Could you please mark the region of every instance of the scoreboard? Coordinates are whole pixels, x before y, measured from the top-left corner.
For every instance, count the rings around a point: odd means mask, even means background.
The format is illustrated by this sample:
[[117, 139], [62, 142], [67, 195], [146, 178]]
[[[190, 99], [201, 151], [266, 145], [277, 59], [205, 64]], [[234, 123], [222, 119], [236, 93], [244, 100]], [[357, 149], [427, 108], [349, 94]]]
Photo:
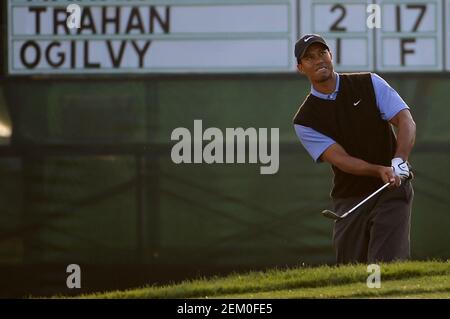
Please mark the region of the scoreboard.
[[[320, 33], [330, 45], [336, 70], [341, 71], [419, 72], [450, 72], [450, 0], [88, 0], [7, 0], [7, 65], [9, 74], [57, 74], [126, 73], [292, 73], [297, 71], [293, 48], [296, 40], [305, 33]], [[77, 4], [81, 8], [79, 28], [69, 29], [66, 23], [69, 15], [66, 9], [69, 4]]]
[[[218, 0], [172, 0], [168, 1], [142, 0], [91, 0], [79, 1], [57, 0], [8, 0], [8, 46], [10, 74], [69, 73], [174, 73], [197, 72], [289, 72], [294, 69], [293, 49], [295, 41], [295, 0], [244, 0], [240, 1]], [[80, 28], [68, 28], [66, 21], [69, 17], [66, 8], [70, 4], [80, 5]]]
[[[300, 2], [301, 33], [320, 33], [330, 44], [336, 69], [342, 71], [354, 71], [373, 70], [389, 72], [426, 71], [432, 72], [444, 70], [443, 45], [444, 41], [443, 0], [418, 1], [414, 0], [395, 0], [359, 1], [355, 0], [341, 1], [323, 1], [308, 0]], [[373, 8], [379, 9], [380, 27], [368, 28], [368, 20]], [[448, 11], [449, 0], [447, 0], [447, 14], [445, 20], [448, 31], [450, 15]], [[450, 48], [447, 40], [447, 62], [450, 55]]]
[[300, 29], [302, 34], [313, 33], [322, 35], [326, 40], [329, 45], [333, 55], [333, 59], [337, 70], [357, 71], [370, 70], [374, 69], [373, 53], [374, 49], [374, 34], [370, 30], [368, 33], [366, 22], [367, 17], [366, 8], [373, 1], [321, 1], [307, 0], [301, 1], [299, 6], [301, 24]]
[[381, 71], [438, 71], [443, 70], [443, 50], [442, 46], [444, 41], [443, 32], [444, 27], [442, 19], [442, 0], [416, 1], [384, 1], [378, 0], [377, 3], [381, 6], [382, 26], [377, 32], [377, 69]]

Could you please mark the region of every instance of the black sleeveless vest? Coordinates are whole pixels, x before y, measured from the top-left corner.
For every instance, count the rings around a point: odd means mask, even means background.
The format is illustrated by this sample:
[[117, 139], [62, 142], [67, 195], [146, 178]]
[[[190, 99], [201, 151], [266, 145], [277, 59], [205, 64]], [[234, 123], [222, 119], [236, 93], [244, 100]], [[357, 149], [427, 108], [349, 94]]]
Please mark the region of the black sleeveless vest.
[[[348, 74], [340, 74], [340, 85], [336, 100], [324, 100], [309, 94], [294, 117], [294, 123], [309, 127], [331, 138], [343, 147], [349, 155], [371, 163], [390, 167], [396, 148], [396, 139], [390, 124], [382, 119], [376, 101], [370, 73], [350, 73]], [[344, 172], [333, 165], [334, 177], [334, 184], [330, 195], [334, 198], [341, 198], [367, 195], [374, 191], [384, 183], [380, 178], [352, 175]]]

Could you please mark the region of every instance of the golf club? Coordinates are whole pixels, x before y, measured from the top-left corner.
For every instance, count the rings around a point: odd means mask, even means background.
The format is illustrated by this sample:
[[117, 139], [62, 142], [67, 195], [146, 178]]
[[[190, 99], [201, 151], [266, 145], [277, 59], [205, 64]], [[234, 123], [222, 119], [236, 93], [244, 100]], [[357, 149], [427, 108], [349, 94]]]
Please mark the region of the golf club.
[[[382, 190], [390, 185], [389, 181], [373, 193], [359, 203], [354, 207], [345, 213], [341, 216], [338, 215], [334, 212], [330, 210], [324, 210], [322, 211], [322, 215], [328, 218], [335, 220], [340, 220], [344, 218], [354, 211], [363, 204], [378, 193], [382, 191]], [[410, 173], [407, 179], [405, 180], [410, 180], [414, 179], [415, 175], [412, 169], [412, 167], [408, 162], [408, 168], [409, 166]]]
[[322, 215], [328, 218], [335, 220], [340, 220], [344, 218], [354, 211], [363, 204], [378, 193], [380, 192], [391, 184], [391, 183], [388, 182], [359, 203], [347, 212], [340, 216], [330, 210], [326, 210], [322, 211]]

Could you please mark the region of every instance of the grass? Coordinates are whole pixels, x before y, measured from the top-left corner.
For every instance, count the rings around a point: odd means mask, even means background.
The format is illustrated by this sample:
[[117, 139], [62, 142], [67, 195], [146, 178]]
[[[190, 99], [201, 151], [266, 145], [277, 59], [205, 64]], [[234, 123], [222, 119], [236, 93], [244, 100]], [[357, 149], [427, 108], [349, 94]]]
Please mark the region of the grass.
[[450, 260], [446, 261], [415, 261], [385, 264], [381, 264], [381, 288], [369, 289], [366, 284], [368, 274], [366, 265], [356, 264], [358, 265], [306, 267], [287, 269], [273, 269], [265, 271], [242, 274], [234, 274], [224, 277], [217, 277], [186, 281], [176, 284], [164, 286], [149, 286], [141, 288], [123, 291], [114, 291], [80, 296], [84, 298], [242, 298], [450, 298]]

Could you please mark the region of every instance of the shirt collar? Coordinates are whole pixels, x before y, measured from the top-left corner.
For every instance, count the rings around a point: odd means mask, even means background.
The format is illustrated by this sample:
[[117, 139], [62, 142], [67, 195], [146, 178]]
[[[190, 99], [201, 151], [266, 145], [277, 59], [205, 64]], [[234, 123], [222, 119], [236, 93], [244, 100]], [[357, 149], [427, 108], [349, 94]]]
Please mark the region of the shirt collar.
[[325, 94], [318, 91], [311, 85], [311, 94], [319, 98], [329, 100], [335, 100], [337, 96], [337, 94], [339, 90], [340, 81], [339, 74], [335, 72], [334, 72], [336, 76], [336, 85], [335, 89], [332, 93], [328, 94]]

